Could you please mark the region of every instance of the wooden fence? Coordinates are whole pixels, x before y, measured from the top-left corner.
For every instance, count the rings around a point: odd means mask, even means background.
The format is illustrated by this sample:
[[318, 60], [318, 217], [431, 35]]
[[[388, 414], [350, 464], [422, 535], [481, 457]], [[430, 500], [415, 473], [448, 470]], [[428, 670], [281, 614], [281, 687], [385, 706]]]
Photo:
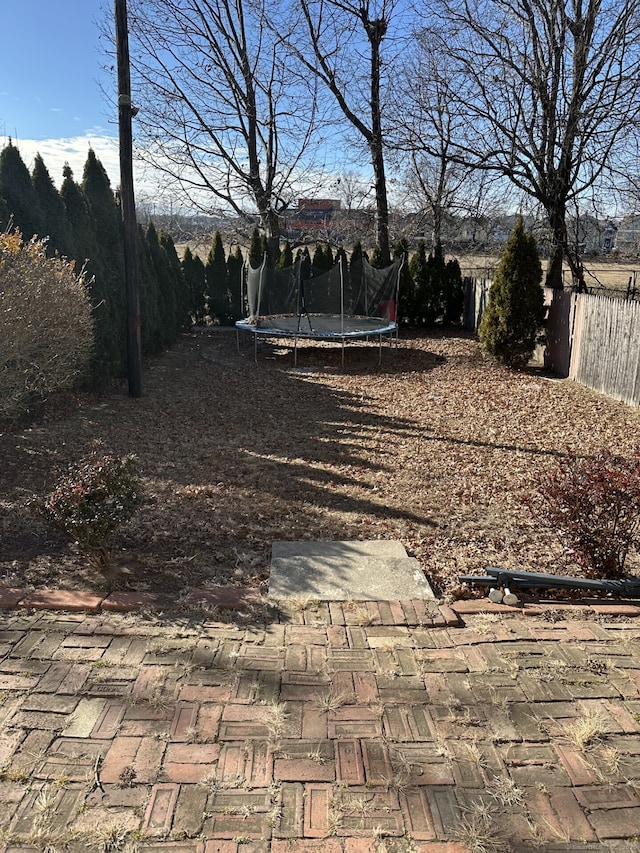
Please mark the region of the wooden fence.
[[488, 300], [488, 294], [491, 283], [491, 279], [484, 277], [470, 277], [463, 278], [464, 292], [463, 325], [466, 331], [477, 332], [481, 317]]
[[[634, 301], [545, 289], [545, 300], [548, 308], [546, 345], [539, 354], [547, 367], [559, 376], [571, 378], [612, 398], [621, 400], [630, 405], [640, 407], [640, 302]], [[484, 279], [466, 279], [465, 284], [465, 301], [464, 328], [470, 331], [477, 331], [483, 308], [486, 304], [490, 282]]]

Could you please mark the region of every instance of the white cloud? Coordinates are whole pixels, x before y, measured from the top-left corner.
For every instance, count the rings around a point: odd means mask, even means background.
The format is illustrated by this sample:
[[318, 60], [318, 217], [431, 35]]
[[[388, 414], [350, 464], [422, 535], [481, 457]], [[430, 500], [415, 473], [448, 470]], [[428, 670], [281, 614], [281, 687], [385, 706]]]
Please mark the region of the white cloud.
[[[114, 192], [120, 184], [119, 144], [116, 136], [107, 135], [103, 128], [98, 127], [79, 136], [38, 140], [23, 139], [13, 140], [13, 144], [17, 147], [26, 166], [31, 172], [36, 154], [41, 155], [55, 185], [60, 189], [63, 179], [63, 167], [68, 163], [77, 182], [81, 183], [85, 164], [89, 150], [93, 150], [106, 171]], [[161, 200], [166, 194], [166, 178], [134, 157], [134, 174], [136, 201], [155, 199], [162, 208]], [[0, 149], [8, 142], [8, 138], [0, 138]]]
[[106, 171], [114, 190], [119, 184], [119, 158], [117, 137], [105, 136], [103, 131], [67, 138], [36, 140], [22, 139], [13, 141], [28, 169], [32, 169], [35, 156], [40, 153], [55, 184], [58, 188], [62, 185], [64, 164], [68, 163], [72, 170], [76, 180], [80, 183], [89, 149], [93, 149]]

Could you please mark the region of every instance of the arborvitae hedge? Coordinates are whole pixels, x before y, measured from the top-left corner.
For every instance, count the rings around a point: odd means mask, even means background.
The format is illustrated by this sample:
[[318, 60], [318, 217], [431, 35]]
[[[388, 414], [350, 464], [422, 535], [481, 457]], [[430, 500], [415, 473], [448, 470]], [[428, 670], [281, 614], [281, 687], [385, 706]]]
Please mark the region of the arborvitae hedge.
[[443, 308], [443, 321], [445, 324], [454, 323], [460, 323], [464, 307], [464, 288], [462, 274], [459, 263], [456, 259], [448, 260], [444, 273], [442, 306]]
[[[439, 322], [446, 324], [460, 322], [463, 309], [464, 296], [462, 276], [458, 262], [454, 260], [446, 262], [440, 247], [427, 256], [424, 240], [420, 241], [415, 252], [411, 257], [401, 276], [399, 300], [399, 316], [402, 323], [419, 327], [427, 327]], [[398, 257], [407, 249], [406, 241], [401, 241], [394, 250], [394, 255]]]
[[42, 229], [41, 236], [48, 237], [47, 254], [52, 257], [57, 253], [65, 257], [74, 258], [74, 251], [70, 227], [64, 202], [60, 194], [57, 190], [41, 156], [37, 154], [35, 158], [31, 177], [33, 186], [42, 215]]
[[207, 312], [206, 297], [206, 289], [205, 268], [203, 262], [198, 256], [193, 254], [187, 245], [182, 260], [182, 269], [185, 281], [190, 292], [191, 306], [193, 320], [196, 325], [200, 325], [204, 324]]
[[67, 164], [63, 170], [64, 178], [60, 193], [65, 208], [66, 216], [69, 226], [73, 249], [72, 255], [80, 268], [86, 264], [90, 279], [97, 274], [97, 259], [98, 251], [96, 227], [85, 195], [81, 188], [73, 179], [73, 172]]
[[264, 257], [264, 251], [262, 245], [262, 239], [258, 228], [256, 227], [253, 231], [250, 240], [248, 251], [248, 260], [250, 265], [253, 269], [257, 269], [262, 265]]
[[243, 255], [240, 246], [237, 246], [234, 252], [230, 252], [227, 261], [227, 273], [228, 291], [230, 295], [231, 315], [234, 321], [242, 318], [245, 314], [245, 309], [242, 303], [242, 280], [244, 261]]
[[[49, 237], [47, 252], [59, 253], [75, 260], [77, 271], [86, 266], [96, 337], [95, 354], [92, 363], [91, 383], [98, 384], [123, 375], [126, 356], [125, 289], [121, 213], [105, 171], [94, 152], [90, 150], [85, 166], [82, 186], [78, 186], [68, 165], [64, 167], [62, 188], [58, 193], [41, 157], [36, 156], [32, 176], [21, 159], [18, 149], [10, 143], [0, 154], [0, 228], [5, 228], [11, 219], [27, 239], [32, 234]], [[168, 235], [160, 235], [152, 228], [149, 238], [140, 227], [137, 238], [143, 354], [153, 354], [172, 344], [185, 326], [189, 325], [193, 310], [192, 300], [173, 242]]]
[[369, 260], [370, 265], [375, 268], [380, 269], [384, 266], [380, 250], [376, 245], [372, 251], [371, 256]]
[[[24, 239], [28, 241], [34, 234], [44, 238], [42, 217], [40, 206], [29, 172], [21, 157], [19, 150], [10, 142], [0, 153], [0, 196], [4, 199], [9, 216], [13, 221], [13, 226], [20, 231]], [[8, 220], [2, 223], [2, 231], [8, 224]]]
[[180, 261], [178, 257], [173, 238], [167, 232], [161, 231], [159, 235], [160, 243], [165, 253], [167, 261], [167, 267], [175, 297], [176, 311], [170, 322], [171, 343], [177, 339], [183, 330], [187, 330], [191, 325], [191, 302], [189, 290], [184, 278]]
[[142, 350], [144, 355], [154, 355], [160, 353], [163, 349], [166, 338], [162, 330], [162, 318], [159, 295], [158, 280], [146, 231], [142, 226], [138, 224], [137, 235], [137, 251], [141, 321], [141, 334]]
[[412, 314], [413, 282], [409, 269], [409, 248], [407, 238], [402, 238], [395, 245], [393, 251], [393, 258], [394, 262], [404, 256], [405, 262], [401, 270], [397, 309], [397, 318], [399, 323], [409, 323], [409, 314]]
[[292, 250], [289, 242], [286, 241], [278, 259], [277, 268], [285, 269], [293, 265], [294, 259]]
[[328, 244], [317, 243], [312, 259], [312, 263], [314, 275], [320, 275], [332, 268], [334, 264], [333, 254], [331, 248]]
[[231, 318], [230, 294], [228, 290], [227, 269], [224, 248], [220, 233], [216, 230], [205, 267], [206, 285], [208, 300], [208, 312], [212, 321], [224, 325], [228, 325]]
[[84, 167], [82, 187], [94, 222], [97, 250], [95, 261], [95, 279], [94, 290], [97, 301], [94, 307], [96, 319], [96, 359], [94, 367], [94, 378], [102, 380], [124, 375], [126, 360], [126, 332], [124, 258], [121, 217], [105, 170], [91, 149]]
[[434, 324], [436, 316], [432, 306], [433, 301], [430, 290], [430, 280], [427, 255], [424, 241], [419, 241], [416, 251], [410, 259], [409, 269], [413, 283], [413, 287], [408, 299], [403, 307], [407, 314], [408, 324], [422, 327]]

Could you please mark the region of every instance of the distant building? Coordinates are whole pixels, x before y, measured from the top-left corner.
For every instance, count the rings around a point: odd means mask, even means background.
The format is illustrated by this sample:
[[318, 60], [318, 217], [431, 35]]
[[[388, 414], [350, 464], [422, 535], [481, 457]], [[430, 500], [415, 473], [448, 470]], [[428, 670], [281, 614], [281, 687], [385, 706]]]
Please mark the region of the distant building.
[[589, 214], [584, 214], [576, 218], [567, 218], [567, 225], [568, 238], [570, 245], [576, 246], [581, 254], [590, 255], [606, 254], [612, 251], [615, 245], [618, 228], [614, 223], [609, 220], [602, 221]]
[[616, 238], [615, 247], [621, 254], [628, 255], [637, 255], [640, 251], [640, 215], [636, 214], [632, 214], [624, 217], [619, 224]]
[[298, 208], [289, 210], [286, 215], [285, 226], [286, 232], [289, 237], [299, 237], [306, 234], [310, 234], [328, 238], [331, 234], [333, 221], [336, 215], [341, 210], [341, 201], [336, 199], [313, 199], [299, 198], [298, 203]]

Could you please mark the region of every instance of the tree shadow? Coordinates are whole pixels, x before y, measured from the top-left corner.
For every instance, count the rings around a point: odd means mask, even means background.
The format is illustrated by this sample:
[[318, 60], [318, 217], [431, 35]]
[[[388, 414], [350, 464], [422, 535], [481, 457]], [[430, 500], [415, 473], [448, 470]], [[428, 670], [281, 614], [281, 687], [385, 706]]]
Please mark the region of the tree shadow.
[[[0, 438], [12, 474], [2, 486], [6, 531], [0, 566], [9, 582], [21, 578], [40, 583], [38, 565], [49, 583], [66, 583], [70, 576], [86, 578], [80, 557], [59, 537], [52, 536], [21, 510], [24, 499], [31, 491], [42, 494], [51, 487], [57, 470], [83, 454], [92, 440], [99, 437], [110, 452], [135, 454], [151, 500], [115, 538], [119, 562], [131, 558], [126, 585], [170, 589], [265, 575], [272, 541], [284, 539], [359, 539], [365, 529], [368, 537], [386, 538], [393, 520], [428, 529], [433, 522], [387, 489], [394, 468], [393, 445], [401, 436], [419, 437], [417, 423], [410, 418], [381, 416], [367, 403], [366, 394], [335, 389], [323, 367], [323, 376], [292, 370], [289, 359], [275, 350], [257, 364], [242, 351], [238, 354], [234, 335], [210, 335], [186, 335], [178, 347], [148, 365], [143, 378], [144, 397], [133, 401], [121, 391], [101, 399], [91, 398], [72, 417]], [[427, 353], [397, 350], [391, 372], [432, 370], [443, 360]], [[378, 375], [375, 349], [363, 345], [349, 355], [365, 392], [368, 373]], [[340, 354], [325, 347], [323, 353], [304, 353], [320, 365]]]

